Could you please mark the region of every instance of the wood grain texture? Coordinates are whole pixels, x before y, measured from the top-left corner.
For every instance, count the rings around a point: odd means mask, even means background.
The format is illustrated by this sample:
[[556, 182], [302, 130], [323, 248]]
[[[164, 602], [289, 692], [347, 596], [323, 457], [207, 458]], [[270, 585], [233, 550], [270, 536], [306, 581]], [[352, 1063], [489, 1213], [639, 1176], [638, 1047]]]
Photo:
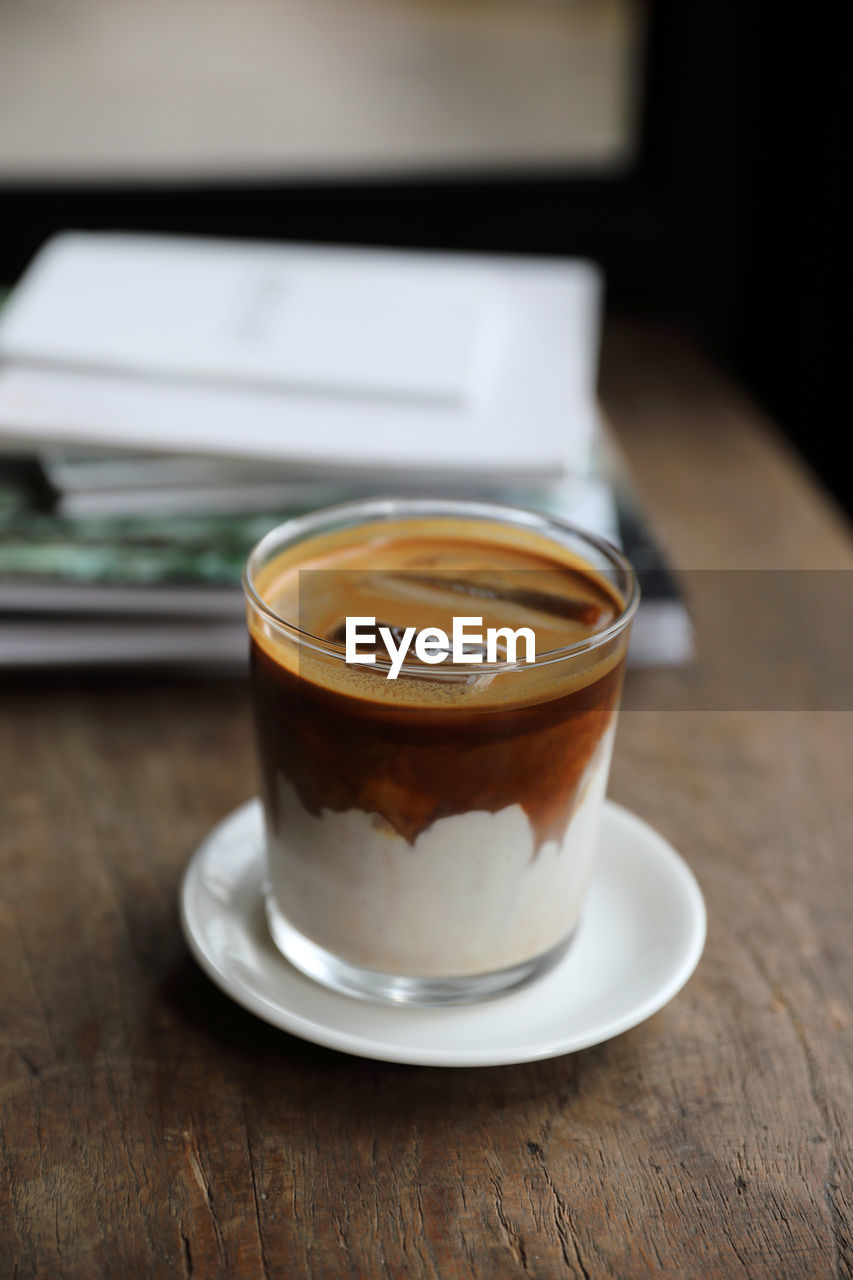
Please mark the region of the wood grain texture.
[[[0, 783], [2, 794], [0, 937], [0, 1275], [18, 1277], [367, 1277], [499, 1280], [503, 1277], [750, 1277], [767, 1280], [853, 1277], [853, 935], [849, 868], [853, 812], [853, 715], [843, 712], [644, 710], [639, 684], [622, 718], [610, 793], [661, 828], [694, 867], [707, 897], [710, 927], [706, 955], [687, 989], [649, 1022], [605, 1045], [549, 1062], [483, 1070], [423, 1069], [367, 1062], [302, 1043], [255, 1020], [218, 992], [189, 960], [176, 920], [176, 890], [187, 858], [211, 824], [255, 790], [249, 715], [244, 687], [126, 680], [105, 683], [56, 680], [0, 689]], [[666, 539], [684, 563], [723, 566], [748, 532], [754, 564], [848, 566], [852, 547], [840, 520], [746, 402], [679, 340], [625, 328], [610, 334], [604, 391], [612, 419]], [[731, 521], [721, 521], [718, 497], [727, 484], [738, 495]], [[768, 516], [782, 502], [785, 522]]]

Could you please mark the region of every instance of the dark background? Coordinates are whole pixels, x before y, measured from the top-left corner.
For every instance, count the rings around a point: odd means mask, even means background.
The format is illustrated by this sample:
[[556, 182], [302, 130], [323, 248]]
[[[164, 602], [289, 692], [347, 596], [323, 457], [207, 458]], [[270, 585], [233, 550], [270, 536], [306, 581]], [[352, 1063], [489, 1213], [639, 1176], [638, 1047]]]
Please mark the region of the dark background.
[[853, 513], [853, 489], [842, 456], [842, 427], [849, 419], [848, 359], [840, 322], [848, 213], [843, 193], [842, 95], [846, 70], [840, 6], [779, 6], [752, 0], [692, 0], [650, 4], [639, 158], [628, 175], [588, 179], [554, 172], [525, 177], [499, 174], [467, 180], [427, 174], [417, 180], [260, 184], [0, 185], [0, 281], [13, 283], [44, 239], [63, 227], [145, 229], [249, 237], [590, 256], [606, 271], [609, 307], [668, 318], [689, 326], [770, 412], [849, 513]]

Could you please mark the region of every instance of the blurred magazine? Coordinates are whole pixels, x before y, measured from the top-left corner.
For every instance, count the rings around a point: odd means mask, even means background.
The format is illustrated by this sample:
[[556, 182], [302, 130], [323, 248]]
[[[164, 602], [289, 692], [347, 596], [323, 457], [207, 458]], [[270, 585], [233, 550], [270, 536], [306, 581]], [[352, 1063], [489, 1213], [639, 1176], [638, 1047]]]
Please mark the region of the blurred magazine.
[[240, 578], [247, 553], [266, 531], [289, 517], [349, 499], [393, 493], [482, 498], [551, 512], [622, 545], [643, 574], [644, 600], [634, 626], [631, 659], [644, 665], [685, 661], [693, 650], [689, 617], [600, 422], [595, 396], [603, 278], [594, 264], [580, 261], [242, 243], [104, 233], [65, 233], [44, 246], [0, 313], [0, 440], [23, 456], [0, 463], [0, 667], [157, 662], [240, 668], [247, 653]]
[[[0, 466], [0, 666], [158, 662], [237, 666], [245, 661], [246, 646], [240, 578], [248, 551], [262, 535], [281, 520], [316, 508], [318, 493], [308, 484], [300, 500], [259, 510], [162, 512], [104, 516], [72, 516], [57, 510], [56, 495], [42, 466], [28, 459]], [[583, 480], [568, 481], [546, 495], [521, 488], [493, 492], [492, 499], [553, 512], [621, 544], [644, 574], [644, 600], [634, 630], [631, 660], [644, 666], [687, 661], [693, 648], [689, 620], [675, 583], [633, 500], [624, 474], [615, 486], [603, 472]], [[326, 502], [359, 496], [350, 490], [325, 488]], [[612, 447], [602, 446], [602, 457], [612, 457]]]

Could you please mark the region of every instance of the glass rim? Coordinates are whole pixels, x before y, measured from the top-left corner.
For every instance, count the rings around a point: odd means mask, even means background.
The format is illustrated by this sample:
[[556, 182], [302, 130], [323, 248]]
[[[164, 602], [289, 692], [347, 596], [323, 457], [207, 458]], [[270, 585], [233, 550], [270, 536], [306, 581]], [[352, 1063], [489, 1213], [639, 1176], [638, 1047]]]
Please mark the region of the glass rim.
[[[622, 551], [606, 539], [551, 513], [514, 505], [475, 499], [439, 499], [397, 496], [353, 500], [331, 505], [285, 520], [262, 537], [249, 554], [242, 577], [243, 590], [248, 604], [297, 644], [328, 657], [345, 661], [345, 646], [312, 634], [276, 612], [262, 597], [255, 584], [255, 570], [272, 549], [281, 550], [322, 531], [330, 523], [352, 519], [375, 519], [451, 517], [487, 520], [527, 529], [548, 537], [551, 529], [584, 541], [610, 562], [610, 566], [624, 574], [629, 586], [623, 607], [615, 619], [603, 630], [536, 656], [535, 662], [455, 663], [425, 668], [420, 664], [403, 662], [398, 673], [434, 679], [504, 673], [508, 671], [534, 669], [600, 648], [625, 630], [634, 617], [641, 597], [637, 573]], [[391, 661], [377, 654], [374, 670], [390, 669]]]

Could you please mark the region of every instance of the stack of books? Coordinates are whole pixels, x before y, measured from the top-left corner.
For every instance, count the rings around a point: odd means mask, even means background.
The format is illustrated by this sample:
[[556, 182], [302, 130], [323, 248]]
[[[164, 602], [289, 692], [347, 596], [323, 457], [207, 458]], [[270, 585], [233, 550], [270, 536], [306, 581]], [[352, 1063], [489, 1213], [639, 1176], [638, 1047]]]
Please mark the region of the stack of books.
[[[403, 494], [486, 497], [555, 512], [636, 551], [660, 569], [659, 557], [631, 502], [624, 477], [618, 482], [595, 400], [602, 285], [591, 263], [283, 245], [257, 245], [148, 236], [66, 233], [47, 244], [0, 312], [0, 493], [0, 665], [161, 662], [230, 668], [246, 661], [240, 578], [247, 551], [268, 529], [288, 516], [359, 496]], [[690, 625], [668, 575], [656, 574], [658, 637], [642, 638], [653, 616], [648, 603], [635, 631], [638, 660], [681, 661], [690, 653]]]

